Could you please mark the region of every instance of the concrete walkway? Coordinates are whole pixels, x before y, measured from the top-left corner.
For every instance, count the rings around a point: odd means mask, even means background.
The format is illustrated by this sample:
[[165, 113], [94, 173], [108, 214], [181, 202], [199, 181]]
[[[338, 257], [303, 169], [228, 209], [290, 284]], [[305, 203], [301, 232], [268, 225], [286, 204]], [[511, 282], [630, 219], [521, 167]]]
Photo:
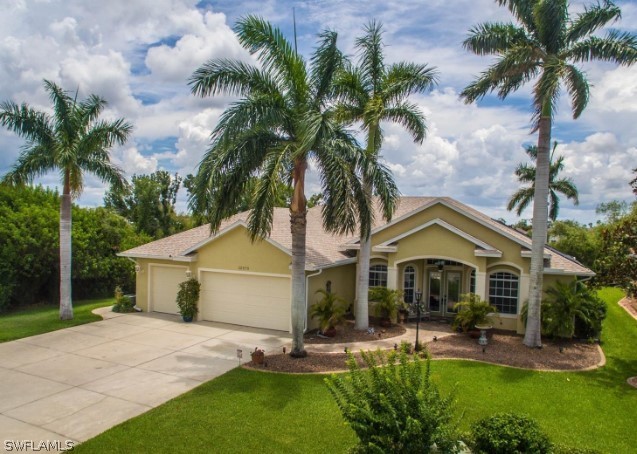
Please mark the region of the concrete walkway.
[[[75, 443], [87, 440], [115, 425], [147, 411], [249, 360], [249, 352], [258, 346], [271, 354], [281, 352], [283, 346], [291, 346], [290, 337], [287, 333], [206, 322], [184, 324], [178, 316], [155, 314], [114, 314], [107, 307], [98, 310], [105, 320], [0, 344], [0, 435], [1, 449], [16, 450], [12, 442], [31, 441], [37, 448], [39, 442], [59, 440], [61, 449], [67, 440]], [[242, 349], [243, 359], [237, 359], [237, 349]]]
[[[115, 314], [108, 307], [95, 310], [104, 320], [5, 343], [0, 344], [0, 440], [3, 444], [1, 448], [15, 451], [18, 442], [31, 441], [36, 448], [43, 441], [58, 442], [61, 449], [67, 442], [78, 443], [93, 437], [115, 425], [147, 411], [249, 360], [254, 347], [264, 348], [267, 354], [281, 353], [284, 346], [290, 352], [291, 338], [287, 333], [209, 322], [183, 323], [180, 317], [153, 313]], [[415, 324], [409, 324], [403, 336], [366, 342], [339, 344], [305, 345], [309, 352], [343, 352], [346, 347], [353, 351], [391, 348], [402, 340], [415, 342]], [[450, 334], [448, 325], [429, 322], [421, 324], [419, 338], [424, 342]], [[237, 358], [237, 350], [242, 350], [242, 359]]]

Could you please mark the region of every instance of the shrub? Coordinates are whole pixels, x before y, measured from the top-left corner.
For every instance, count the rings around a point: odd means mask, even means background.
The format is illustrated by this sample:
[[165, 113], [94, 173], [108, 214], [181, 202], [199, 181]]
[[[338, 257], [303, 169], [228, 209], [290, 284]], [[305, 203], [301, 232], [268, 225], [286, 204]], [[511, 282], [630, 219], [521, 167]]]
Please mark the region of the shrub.
[[393, 289], [389, 289], [384, 287], [374, 287], [369, 289], [369, 300], [375, 302], [376, 302], [375, 309], [376, 315], [384, 319], [395, 320], [396, 317], [399, 310], [407, 307], [403, 300], [401, 291]]
[[536, 421], [528, 417], [511, 413], [500, 413], [480, 420], [472, 426], [472, 437], [473, 451], [482, 454], [514, 454], [521, 453], [536, 454], [551, 453], [552, 447], [550, 440], [542, 431]]
[[605, 303], [601, 300], [580, 281], [574, 281], [570, 283], [558, 282], [547, 290], [542, 306], [542, 325], [546, 334], [555, 337], [572, 338], [575, 333], [576, 322], [578, 319], [581, 328], [598, 336], [601, 331], [602, 321], [606, 315]]
[[128, 296], [124, 295], [120, 286], [116, 286], [114, 293], [115, 299], [115, 303], [112, 309], [113, 312], [124, 313], [134, 312], [134, 304]]
[[311, 318], [318, 318], [321, 331], [324, 332], [343, 323], [348, 304], [344, 299], [331, 292], [319, 288], [316, 293], [321, 294], [322, 296], [321, 300], [314, 304], [311, 309]]
[[498, 313], [497, 307], [496, 307], [483, 300], [478, 295], [471, 293], [463, 295], [455, 307], [458, 311], [454, 318], [452, 326], [453, 329], [461, 328], [464, 333], [472, 329], [477, 325], [489, 323], [489, 315]]
[[181, 315], [186, 318], [194, 318], [198, 312], [198, 304], [200, 293], [200, 284], [196, 278], [192, 277], [179, 284], [179, 288], [176, 299]]
[[351, 352], [347, 362], [349, 370], [347, 374], [339, 376], [333, 375], [325, 381], [345, 419], [359, 438], [359, 442], [353, 451], [364, 453], [398, 452], [403, 453], [425, 453], [434, 452], [434, 445], [442, 452], [456, 452], [458, 447], [456, 427], [452, 422], [453, 414], [453, 395], [443, 397], [430, 379], [430, 361], [406, 354], [405, 352], [361, 352], [362, 358], [369, 371], [361, 370]]

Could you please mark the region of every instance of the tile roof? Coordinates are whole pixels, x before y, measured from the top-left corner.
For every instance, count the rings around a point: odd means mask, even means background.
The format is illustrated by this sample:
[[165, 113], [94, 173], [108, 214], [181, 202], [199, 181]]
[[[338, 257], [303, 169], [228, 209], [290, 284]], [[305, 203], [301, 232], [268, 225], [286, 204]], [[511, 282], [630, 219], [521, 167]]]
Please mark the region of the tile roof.
[[[306, 253], [307, 269], [322, 268], [352, 258], [343, 248], [344, 244], [354, 244], [357, 240], [357, 234], [336, 235], [326, 232], [322, 226], [321, 208], [317, 206], [308, 210], [307, 219]], [[145, 258], [188, 259], [188, 250], [201, 245], [211, 238], [209, 224], [186, 231], [130, 249], [120, 254], [126, 257]], [[409, 215], [435, 203], [440, 202], [476, 219], [480, 222], [525, 246], [530, 250], [531, 246], [531, 239], [516, 230], [511, 228], [456, 200], [446, 197], [401, 197], [393, 217], [394, 221]], [[269, 239], [291, 252], [291, 238], [289, 218], [289, 210], [285, 208], [274, 208], [273, 225]], [[589, 275], [593, 273], [574, 259], [548, 247], [544, 252], [551, 255], [551, 269], [572, 274]], [[219, 229], [219, 234], [239, 223], [247, 223], [249, 212], [242, 212], [223, 221]], [[375, 232], [387, 225], [377, 206], [373, 228]]]

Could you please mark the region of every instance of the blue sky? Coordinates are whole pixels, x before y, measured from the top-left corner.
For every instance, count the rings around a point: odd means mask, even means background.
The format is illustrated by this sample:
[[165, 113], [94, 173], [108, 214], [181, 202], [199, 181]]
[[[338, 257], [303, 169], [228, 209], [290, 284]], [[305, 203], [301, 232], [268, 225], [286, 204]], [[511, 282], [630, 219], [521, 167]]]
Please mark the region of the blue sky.
[[[239, 17], [257, 13], [281, 28], [291, 40], [293, 36], [292, 7], [296, 12], [299, 52], [310, 55], [318, 33], [327, 27], [338, 32], [341, 49], [353, 56], [354, 41], [366, 23], [375, 18], [385, 26], [386, 62], [412, 61], [438, 67], [441, 83], [430, 93], [413, 97], [428, 117], [429, 135], [422, 145], [414, 144], [399, 126], [384, 124], [383, 159], [393, 171], [403, 195], [450, 195], [491, 215], [513, 221], [517, 218], [505, 210], [507, 198], [519, 187], [512, 171], [526, 157], [523, 146], [537, 140], [529, 132], [529, 86], [512, 95], [505, 103], [490, 96], [476, 105], [465, 105], [457, 94], [492, 60], [468, 54], [460, 45], [471, 26], [484, 21], [509, 21], [509, 14], [492, 0], [417, 1], [395, 0], [376, 2], [353, 0], [281, 1], [137, 0], [109, 2], [86, 0], [5, 0], [0, 18], [0, 76], [0, 97], [48, 109], [48, 101], [42, 87], [42, 78], [52, 79], [71, 91], [79, 88], [80, 97], [95, 92], [109, 101], [108, 117], [125, 117], [135, 125], [134, 135], [126, 145], [113, 150], [113, 160], [130, 175], [164, 169], [184, 175], [195, 171], [217, 119], [233, 98], [225, 97], [198, 99], [190, 95], [186, 80], [196, 68], [211, 58], [234, 58], [253, 61], [236, 41], [231, 28]], [[565, 176], [572, 178], [580, 189], [580, 206], [564, 201], [560, 217], [594, 222], [596, 205], [606, 200], [635, 200], [628, 185], [637, 161], [637, 68], [618, 68], [608, 64], [583, 65], [593, 87], [589, 107], [579, 120], [572, 121], [566, 96], [561, 99], [553, 136], [560, 144], [559, 153], [566, 156]], [[7, 171], [18, 155], [21, 141], [6, 130], [0, 130], [0, 175]], [[85, 192], [77, 203], [89, 206], [101, 205], [105, 187], [98, 181], [88, 177]], [[618, 2], [624, 17], [614, 27], [637, 33], [637, 3]], [[308, 195], [319, 190], [317, 175], [308, 175]], [[42, 184], [57, 185], [57, 174], [42, 177]], [[185, 190], [179, 196], [179, 207], [185, 210]], [[588, 2], [572, 1], [575, 12]]]

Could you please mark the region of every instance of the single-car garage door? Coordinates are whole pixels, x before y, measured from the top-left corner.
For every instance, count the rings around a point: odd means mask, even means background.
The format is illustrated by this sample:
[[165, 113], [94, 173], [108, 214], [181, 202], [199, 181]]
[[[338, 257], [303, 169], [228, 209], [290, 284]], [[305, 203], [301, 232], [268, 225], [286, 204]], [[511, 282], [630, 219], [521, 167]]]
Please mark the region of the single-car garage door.
[[178, 314], [179, 310], [176, 301], [176, 297], [178, 290], [178, 285], [186, 279], [185, 272], [187, 268], [178, 266], [158, 266], [154, 265], [150, 267], [151, 280], [150, 291], [151, 311], [173, 314]]
[[290, 331], [290, 278], [277, 276], [241, 273], [226, 273], [207, 271], [201, 271], [201, 282], [200, 309], [204, 320], [286, 331]]

